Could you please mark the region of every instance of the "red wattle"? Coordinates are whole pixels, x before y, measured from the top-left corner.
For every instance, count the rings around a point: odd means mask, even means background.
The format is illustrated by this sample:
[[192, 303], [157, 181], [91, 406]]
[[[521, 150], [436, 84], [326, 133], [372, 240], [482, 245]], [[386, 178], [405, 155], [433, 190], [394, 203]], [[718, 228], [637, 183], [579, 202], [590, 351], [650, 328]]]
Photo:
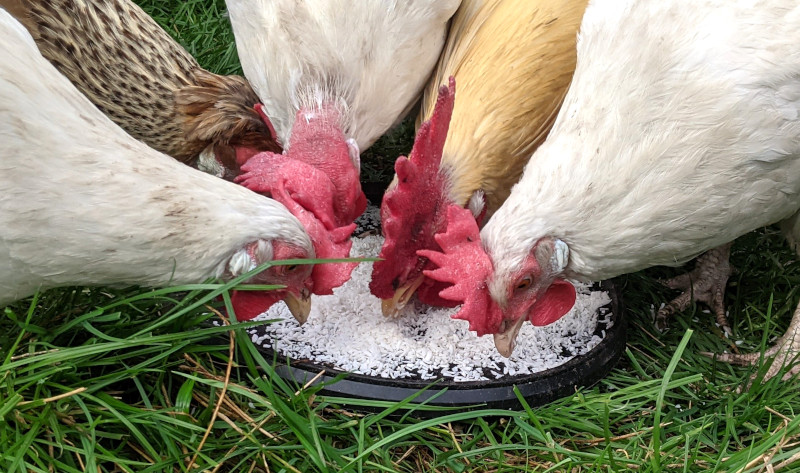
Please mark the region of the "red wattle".
[[237, 291], [235, 290], [231, 292], [231, 302], [236, 315], [236, 320], [240, 322], [250, 320], [265, 312], [274, 304], [283, 298], [277, 291]]
[[[402, 156], [395, 161], [396, 186], [385, 193], [381, 206], [382, 232], [385, 238], [379, 256], [382, 260], [375, 263], [369, 287], [372, 294], [383, 299], [391, 299], [396, 289], [417, 278], [424, 269], [418, 257], [417, 250], [440, 250], [434, 236], [445, 229], [447, 208], [452, 203], [447, 194], [447, 177], [440, 169], [443, 148], [447, 135], [454, 105], [455, 83], [452, 77], [448, 86], [442, 86], [431, 118], [420, 126], [411, 152], [408, 157]], [[417, 293], [420, 300], [427, 297], [429, 301], [442, 300], [432, 294], [424, 295], [419, 288]]]
[[534, 303], [529, 312], [528, 319], [534, 326], [543, 326], [551, 324], [559, 319], [571, 310], [575, 303], [576, 299], [576, 292], [574, 287], [570, 282], [560, 279], [556, 279], [541, 297]]

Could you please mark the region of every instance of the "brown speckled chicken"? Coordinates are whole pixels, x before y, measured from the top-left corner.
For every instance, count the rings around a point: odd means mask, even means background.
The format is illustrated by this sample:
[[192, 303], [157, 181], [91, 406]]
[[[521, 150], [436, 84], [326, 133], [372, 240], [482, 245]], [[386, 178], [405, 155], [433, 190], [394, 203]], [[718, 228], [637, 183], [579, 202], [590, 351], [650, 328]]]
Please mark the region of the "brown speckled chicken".
[[194, 58], [137, 5], [127, 0], [0, 0], [0, 4], [26, 26], [43, 55], [102, 111], [131, 135], [159, 151], [221, 177], [231, 178], [238, 174], [239, 166], [255, 153], [261, 151], [281, 152], [269, 126], [252, 107], [260, 101], [246, 80], [238, 76], [220, 76], [202, 69]]

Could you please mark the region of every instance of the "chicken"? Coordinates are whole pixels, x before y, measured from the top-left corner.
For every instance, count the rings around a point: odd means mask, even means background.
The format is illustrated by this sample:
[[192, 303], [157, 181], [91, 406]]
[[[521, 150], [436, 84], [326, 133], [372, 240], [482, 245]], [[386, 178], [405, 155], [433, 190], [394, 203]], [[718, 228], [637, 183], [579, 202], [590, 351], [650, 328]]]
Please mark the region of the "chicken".
[[373, 294], [383, 299], [384, 315], [396, 315], [417, 291], [421, 302], [438, 306], [453, 305], [437, 296], [441, 286], [424, 277], [423, 271], [434, 267], [415, 253], [422, 249], [439, 249], [433, 236], [445, 231], [447, 206], [453, 204], [470, 208], [479, 222], [493, 213], [507, 197], [531, 154], [547, 135], [572, 77], [576, 62], [575, 39], [587, 0], [464, 0], [453, 19], [443, 53], [435, 72], [426, 89], [419, 121], [435, 118], [438, 87], [450, 77], [455, 77], [458, 92], [449, 126], [444, 128], [447, 137], [442, 148], [425, 152], [414, 150], [409, 159], [401, 158], [396, 166], [402, 166], [403, 179], [398, 180], [400, 169], [385, 195], [381, 211], [384, 245], [380, 254], [381, 261], [375, 263], [370, 289]]
[[[312, 242], [300, 223], [283, 205], [234, 184], [190, 168], [136, 140], [108, 119], [39, 53], [29, 32], [4, 9], [0, 9], [0, 218], [0, 306], [44, 289], [67, 285], [134, 285], [157, 286], [200, 282], [210, 277], [234, 278], [268, 261], [315, 257]], [[284, 265], [272, 267], [247, 281], [258, 284], [279, 284], [286, 287], [275, 291], [236, 291], [231, 297], [238, 320], [249, 319], [284, 297], [298, 320], [303, 321], [310, 310], [311, 265]]]
[[41, 53], [100, 109], [127, 132], [155, 149], [186, 163], [194, 164], [214, 174], [231, 179], [239, 173], [239, 166], [258, 151], [281, 152], [268, 123], [264, 122], [253, 106], [260, 101], [246, 80], [238, 76], [220, 76], [201, 69], [196, 60], [139, 7], [130, 0], [49, 0], [45, 2], [30, 0], [0, 0], [0, 4], [25, 25], [34, 38]]
[[[800, 62], [800, 5], [782, 0], [736, 1], [703, 0], [687, 6], [675, 0], [660, 2], [594, 0], [586, 9], [578, 42], [575, 76], [549, 136], [532, 156], [518, 185], [479, 233], [470, 213], [451, 206], [447, 232], [436, 239], [443, 251], [421, 251], [439, 267], [425, 275], [452, 285], [440, 293], [443, 298], [464, 303], [459, 314], [479, 335], [493, 333], [498, 351], [509, 356], [520, 326], [526, 319], [540, 326], [556, 320], [574, 304], [575, 292], [568, 279], [600, 280], [658, 265], [677, 265], [759, 227], [792, 218], [786, 226], [794, 242], [800, 234], [797, 212], [800, 207]], [[781, 339], [775, 353], [799, 353], [800, 336], [796, 313], [791, 332]]]
[[[129, 0], [54, 0], [46, 3], [29, 0], [0, 0], [0, 5], [6, 5], [31, 31], [42, 53], [104, 112], [132, 135], [159, 150], [217, 176], [232, 179], [244, 169], [256, 166], [272, 184], [281, 183], [283, 189], [258, 189], [250, 178], [249, 187], [281, 202], [302, 222], [312, 239], [317, 257], [330, 259], [347, 258], [351, 246], [348, 229], [322, 225], [319, 220], [330, 221], [332, 211], [323, 204], [332, 200], [333, 187], [328, 176], [301, 171], [296, 164], [283, 160], [265, 167], [261, 151], [281, 152], [274, 130], [260, 107], [259, 100], [246, 80], [237, 76], [219, 76], [206, 71], [145, 12]], [[314, 294], [330, 294], [333, 288], [345, 283], [356, 264], [320, 264], [314, 268]]]
[[[324, 172], [332, 181], [335, 191], [332, 207], [334, 224], [340, 227], [349, 224], [366, 209], [366, 200], [359, 181], [360, 149], [366, 149], [392, 125], [405, 115], [417, 99], [443, 47], [448, 21], [458, 6], [458, 0], [226, 0], [244, 73], [261, 99], [288, 158], [308, 164]], [[262, 185], [262, 168], [253, 163], [237, 181], [259, 192], [269, 192], [269, 185]]]

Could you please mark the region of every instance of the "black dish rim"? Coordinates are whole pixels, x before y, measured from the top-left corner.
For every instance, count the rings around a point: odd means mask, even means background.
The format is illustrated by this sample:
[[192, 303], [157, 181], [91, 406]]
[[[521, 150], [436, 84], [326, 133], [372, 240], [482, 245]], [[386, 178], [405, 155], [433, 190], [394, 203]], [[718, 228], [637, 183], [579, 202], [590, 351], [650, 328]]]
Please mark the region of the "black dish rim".
[[275, 359], [275, 372], [284, 379], [304, 385], [313, 379], [312, 385], [324, 384], [318, 394], [348, 398], [382, 401], [399, 402], [415, 396], [409, 407], [416, 407], [422, 403], [428, 406], [468, 409], [475, 408], [489, 408], [519, 410], [524, 409], [515, 392], [514, 387], [531, 407], [540, 406], [574, 393], [579, 387], [590, 387], [608, 374], [622, 354], [626, 345], [627, 324], [619, 286], [608, 280], [597, 283], [600, 289], [607, 291], [611, 299], [610, 307], [613, 327], [606, 329], [606, 335], [600, 343], [586, 354], [578, 356], [559, 366], [531, 375], [512, 376], [496, 380], [460, 382], [442, 380], [392, 379], [345, 372], [308, 361], [293, 361], [279, 355], [270, 348], [256, 346], [269, 359]]

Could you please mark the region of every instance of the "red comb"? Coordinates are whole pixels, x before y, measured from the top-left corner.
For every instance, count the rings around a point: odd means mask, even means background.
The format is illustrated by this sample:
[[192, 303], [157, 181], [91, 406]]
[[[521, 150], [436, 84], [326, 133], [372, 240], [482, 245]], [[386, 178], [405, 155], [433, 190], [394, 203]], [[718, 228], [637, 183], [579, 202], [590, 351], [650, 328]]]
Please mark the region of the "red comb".
[[[328, 295], [333, 294], [333, 289], [339, 287], [349, 280], [353, 271], [359, 263], [317, 263], [312, 270], [312, 278], [314, 282], [313, 293], [319, 295]], [[324, 245], [320, 244], [314, 245], [317, 252], [317, 258], [324, 259], [339, 259], [349, 257], [352, 244], [351, 236], [356, 227], [355, 223], [327, 232], [328, 239]]]
[[339, 112], [331, 107], [311, 112], [303, 110], [297, 112], [286, 154], [290, 158], [306, 163], [324, 172], [332, 182], [335, 189], [332, 199], [337, 225], [346, 225], [351, 223], [366, 210], [367, 200], [362, 190], [359, 175], [360, 170], [352, 160], [350, 147], [338, 123]]
[[[400, 156], [394, 165], [398, 184], [384, 195], [381, 208], [382, 231], [385, 240], [379, 255], [382, 260], [375, 263], [369, 289], [375, 296], [385, 299], [392, 297], [400, 279], [408, 279], [410, 274], [423, 270], [418, 265], [417, 249], [439, 249], [433, 235], [442, 228], [445, 221], [443, 210], [447, 204], [445, 176], [439, 172], [443, 148], [447, 135], [454, 105], [455, 81], [451, 76], [448, 86], [440, 87], [437, 102], [430, 120], [423, 123], [418, 130], [412, 150], [408, 158]], [[429, 299], [435, 299], [434, 293]]]
[[[333, 209], [331, 226], [326, 225], [329, 229], [350, 224], [366, 209], [367, 201], [361, 187], [358, 169], [350, 158], [350, 148], [336, 121], [326, 113], [329, 109], [313, 112], [302, 110], [297, 112], [289, 146], [283, 155], [284, 159], [307, 165], [306, 169], [314, 169], [325, 174], [333, 187], [333, 191], [324, 203]], [[263, 164], [240, 167], [243, 173], [237, 178], [236, 182], [244, 183], [249, 181], [265, 179], [262, 175], [271, 173], [276, 160]], [[274, 136], [275, 132], [262, 104], [255, 104], [255, 108]], [[296, 172], [291, 179], [303, 181], [305, 174]], [[308, 202], [304, 202], [303, 206], [309, 209]], [[255, 189], [246, 183], [247, 188]], [[334, 108], [332, 113], [339, 114]], [[320, 214], [314, 212], [319, 219]], [[296, 185], [295, 190], [302, 186]], [[253, 158], [246, 162], [250, 164]]]
[[[316, 257], [322, 259], [348, 258], [352, 244], [350, 237], [355, 228], [355, 224], [336, 227], [332, 201], [334, 187], [329, 178], [321, 171], [308, 164], [269, 152], [264, 152], [255, 156], [241, 168], [246, 173], [236, 177], [235, 181], [253, 191], [269, 195], [282, 204], [301, 222], [313, 243]], [[313, 294], [324, 295], [331, 294], [333, 289], [347, 281], [357, 263], [327, 263], [315, 265], [311, 275], [314, 282]]]
[[[339, 227], [329, 231], [313, 214], [305, 209], [290, 196], [283, 182], [279, 182], [272, 191], [273, 198], [285, 205], [290, 212], [300, 221], [309, 235], [314, 245], [316, 258], [323, 259], [335, 259], [348, 258], [352, 244], [351, 235], [356, 228], [355, 224]], [[312, 271], [312, 278], [314, 282], [313, 293], [319, 295], [328, 295], [333, 293], [333, 289], [345, 283], [358, 263], [326, 263], [315, 265]]]
[[263, 152], [254, 156], [240, 168], [244, 173], [234, 178], [235, 182], [255, 192], [268, 195], [272, 195], [279, 182], [283, 184], [292, 199], [304, 209], [310, 212], [323, 224], [326, 229], [331, 230], [336, 228], [332, 197], [335, 191], [333, 184], [323, 172], [312, 166], [300, 161], [294, 160], [286, 156], [267, 152]]
[[[425, 277], [422, 283], [417, 290], [416, 294], [419, 301], [429, 306], [450, 308], [458, 306], [461, 302], [444, 299], [440, 296], [440, 292], [450, 286], [450, 284], [435, 280]], [[433, 265], [429, 263], [425, 267], [433, 267]]]
[[486, 282], [493, 272], [492, 261], [481, 246], [479, 229], [474, 217], [470, 211], [452, 203], [447, 210], [447, 232], [436, 234], [436, 240], [443, 251], [419, 250], [419, 254], [438, 266], [437, 269], [423, 271], [426, 277], [451, 285], [440, 292], [440, 296], [447, 300], [461, 302], [463, 307], [452, 318], [467, 320], [470, 328], [480, 336], [491, 332], [491, 327], [499, 325], [500, 320], [490, 320], [498, 316], [502, 317], [500, 312], [492, 309], [492, 301], [487, 288]]

